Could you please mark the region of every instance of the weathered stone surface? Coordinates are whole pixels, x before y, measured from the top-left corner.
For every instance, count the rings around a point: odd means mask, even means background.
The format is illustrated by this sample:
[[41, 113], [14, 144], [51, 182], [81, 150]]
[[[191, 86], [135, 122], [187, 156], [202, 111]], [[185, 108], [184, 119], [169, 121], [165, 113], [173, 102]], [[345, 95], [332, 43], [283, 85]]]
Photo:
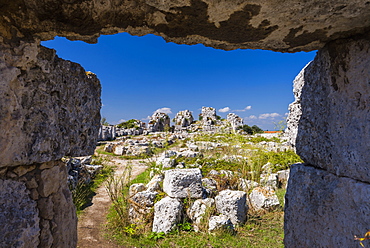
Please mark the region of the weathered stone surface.
[[70, 191], [67, 186], [67, 174], [64, 170], [64, 175], [59, 182], [60, 187], [58, 191], [50, 196], [53, 202], [53, 208], [54, 214], [53, 218], [50, 222], [50, 226], [53, 240], [53, 247], [77, 247], [77, 217], [75, 207], [73, 203], [72, 196]]
[[76, 1], [53, 1], [48, 4], [41, 4], [35, 0], [28, 1], [18, 0], [1, 5], [1, 35], [7, 39], [21, 38], [31, 40], [36, 37], [43, 39], [50, 39], [56, 35], [65, 36], [72, 40], [77, 39], [95, 43], [99, 34], [110, 34], [125, 31], [135, 35], [142, 35], [150, 33], [160, 35], [168, 41], [189, 44], [202, 43], [206, 45], [224, 49], [249, 48], [258, 48], [283, 51], [314, 50], [320, 48], [328, 41], [349, 36], [367, 31], [370, 23], [370, 5], [367, 0], [339, 1], [322, 1], [316, 0], [303, 2], [292, 0], [283, 2], [278, 0], [257, 0], [252, 2], [244, 0], [237, 1], [231, 0], [214, 1], [208, 0], [157, 1], [149, 0], [127, 1], [123, 2], [110, 0], [103, 2], [97, 2], [92, 0]]
[[29, 197], [29, 192], [26, 188], [25, 183], [15, 181], [8, 179], [4, 180], [0, 179], [0, 224], [0, 238], [2, 247], [38, 247], [39, 243], [39, 236], [40, 228], [39, 224], [40, 220], [38, 214], [37, 203]]
[[134, 183], [136, 184], [132, 184], [129, 188], [129, 196], [133, 196], [139, 192], [141, 192], [145, 190], [146, 190], [146, 188], [144, 184], [142, 183]]
[[276, 194], [275, 193], [274, 189], [271, 187], [267, 186], [265, 187], [257, 187], [253, 189], [249, 196], [250, 203], [252, 207], [256, 210], [262, 210], [260, 209], [268, 210], [272, 210], [280, 206], [280, 204]]
[[370, 184], [358, 181], [345, 177], [339, 177], [326, 171], [302, 164], [296, 164], [291, 167], [291, 174], [289, 180], [286, 197], [285, 214], [285, 247], [360, 247], [359, 243], [353, 240], [354, 235], [363, 237], [364, 233], [368, 231], [370, 220]]
[[194, 120], [194, 119], [190, 110], [185, 110], [177, 113], [174, 119], [174, 122], [176, 126], [182, 127], [186, 127], [190, 126], [190, 125]]
[[51, 194], [57, 192], [60, 186], [60, 183], [63, 177], [65, 176], [63, 168], [57, 166], [59, 164], [57, 163], [56, 162], [56, 166], [52, 168], [50, 169], [46, 169], [41, 172], [41, 177], [38, 190], [40, 195], [43, 197], [47, 197]]
[[208, 210], [215, 205], [215, 200], [211, 198], [207, 198], [205, 199], [197, 199], [188, 210], [187, 213], [188, 217], [196, 224], [199, 224], [206, 213], [207, 209]]
[[209, 230], [210, 232], [221, 229], [232, 230], [234, 229], [233, 223], [231, 221], [229, 217], [221, 214], [222, 215], [216, 216], [214, 216], [210, 217], [209, 222]]
[[182, 213], [183, 207], [181, 203], [178, 199], [169, 197], [165, 197], [154, 205], [154, 217], [152, 231], [155, 232], [162, 232], [167, 233], [171, 231], [177, 223], [179, 223], [182, 217]]
[[370, 182], [370, 169], [369, 165], [370, 157], [370, 113], [370, 89], [369, 85], [370, 79], [370, 38], [357, 38], [332, 42], [319, 52], [314, 60], [302, 70], [295, 80], [294, 85], [295, 102], [290, 107], [290, 112], [288, 120], [288, 130], [291, 142], [296, 146], [296, 151], [305, 162], [324, 169], [339, 176], [345, 176], [364, 181]]
[[158, 193], [157, 192], [147, 191], [142, 191], [137, 193], [129, 199], [130, 206], [129, 209], [129, 218], [131, 223], [138, 224], [142, 224], [142, 223], [147, 221], [147, 215], [151, 212], [152, 208], [154, 205], [154, 201]]
[[216, 208], [218, 212], [228, 217], [234, 225], [241, 224], [245, 222], [247, 217], [248, 207], [246, 201], [246, 192], [242, 191], [222, 190], [215, 198]]
[[229, 113], [227, 116], [227, 120], [230, 124], [232, 126], [233, 130], [236, 130], [238, 127], [243, 125], [243, 119], [239, 117], [239, 116], [234, 113]]
[[191, 197], [192, 198], [201, 198], [203, 193], [202, 183], [201, 181], [202, 177], [200, 169], [174, 169], [165, 171], [165, 176], [163, 184], [163, 189], [165, 193], [172, 197], [183, 198]]
[[150, 119], [148, 125], [148, 131], [153, 132], [159, 132], [164, 131], [166, 127], [169, 128], [170, 126], [170, 119], [168, 115], [164, 113], [156, 112], [150, 117]]
[[0, 91], [2, 95], [0, 99], [0, 124], [1, 128], [0, 137], [0, 167], [32, 164], [56, 160], [66, 155], [77, 156], [93, 153], [100, 120], [100, 83], [94, 74], [86, 74], [84, 69], [77, 64], [60, 59], [55, 55], [55, 51], [39, 46], [34, 43], [22, 43], [12, 49], [9, 45], [2, 43], [0, 49]]

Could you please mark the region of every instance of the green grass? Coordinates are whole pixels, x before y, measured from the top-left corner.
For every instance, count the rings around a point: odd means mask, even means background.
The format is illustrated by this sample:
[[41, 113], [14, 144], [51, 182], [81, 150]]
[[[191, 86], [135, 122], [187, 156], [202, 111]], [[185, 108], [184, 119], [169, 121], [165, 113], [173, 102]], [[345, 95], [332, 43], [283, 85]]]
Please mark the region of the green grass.
[[94, 176], [89, 184], [81, 182], [78, 183], [75, 189], [71, 190], [73, 202], [76, 208], [77, 215], [80, 215], [83, 210], [87, 207], [91, 205], [93, 196], [95, 195], [95, 192], [102, 184], [114, 171], [114, 166], [107, 165], [107, 160], [100, 157], [93, 156], [93, 160], [92, 164], [99, 164], [104, 165], [100, 172]]
[[189, 231], [174, 231], [169, 234], [165, 235], [156, 236], [151, 233], [136, 235], [128, 235], [119, 230], [114, 230], [112, 236], [118, 244], [124, 247], [237, 247], [264, 248], [268, 247], [275, 248], [284, 247], [283, 242], [283, 212], [279, 211], [273, 212], [261, 215], [249, 216], [247, 222], [242, 226], [237, 228], [237, 232], [235, 234], [227, 232], [219, 232], [212, 234]]

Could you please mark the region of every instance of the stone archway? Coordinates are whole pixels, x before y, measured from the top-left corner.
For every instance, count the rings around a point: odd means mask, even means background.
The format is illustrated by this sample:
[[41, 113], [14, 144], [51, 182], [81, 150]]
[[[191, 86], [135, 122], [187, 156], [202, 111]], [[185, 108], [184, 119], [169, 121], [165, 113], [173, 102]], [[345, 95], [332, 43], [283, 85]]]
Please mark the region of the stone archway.
[[285, 226], [287, 247], [354, 247], [352, 235], [367, 231], [370, 182], [369, 155], [370, 100], [369, 52], [370, 2], [362, 0], [350, 1], [291, 1], [197, 0], [65, 0], [61, 1], [51, 0], [16, 0], [0, 2], [0, 69], [1, 73], [0, 84], [0, 200], [4, 210], [0, 214], [4, 244], [20, 247], [72, 247], [76, 245], [76, 219], [64, 178], [65, 172], [58, 160], [65, 155], [83, 155], [93, 151], [100, 115], [100, 85], [95, 76], [86, 73], [79, 65], [57, 58], [53, 51], [40, 46], [40, 41], [50, 39], [57, 35], [93, 43], [100, 34], [111, 34], [124, 31], [136, 35], [152, 33], [163, 37], [168, 41], [184, 44], [202, 43], [208, 46], [227, 50], [239, 48], [265, 49], [284, 52], [307, 51], [320, 49], [318, 56], [296, 79], [296, 102], [291, 106], [290, 129], [297, 151], [307, 164], [293, 167], [287, 197]]

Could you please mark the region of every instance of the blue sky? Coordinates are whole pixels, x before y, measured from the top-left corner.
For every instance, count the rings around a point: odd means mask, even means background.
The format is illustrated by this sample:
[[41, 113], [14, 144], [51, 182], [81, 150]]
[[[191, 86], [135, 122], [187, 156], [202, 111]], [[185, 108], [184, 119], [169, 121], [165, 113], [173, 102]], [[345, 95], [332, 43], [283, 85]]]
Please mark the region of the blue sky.
[[167, 112], [172, 119], [178, 111], [188, 109], [192, 111], [196, 120], [202, 106], [213, 107], [217, 109], [217, 114], [224, 118], [228, 113], [233, 112], [243, 118], [246, 125], [257, 125], [266, 130], [273, 130], [276, 122], [282, 119], [288, 111], [288, 106], [294, 99], [292, 91], [292, 82], [301, 69], [314, 58], [316, 52], [290, 54], [259, 50], [245, 50], [223, 51], [199, 45], [180, 45], [172, 43], [167, 43], [160, 37], [149, 35], [140, 37], [132, 36], [126, 33], [107, 36], [100, 36], [98, 44], [89, 44], [79, 41], [71, 41], [58, 37], [51, 41], [42, 42], [43, 45], [56, 50], [59, 57], [79, 63], [88, 71], [95, 72], [102, 83], [102, 101], [103, 105], [101, 113], [110, 124], [116, 124], [123, 120], [139, 119], [144, 121], [157, 110]]

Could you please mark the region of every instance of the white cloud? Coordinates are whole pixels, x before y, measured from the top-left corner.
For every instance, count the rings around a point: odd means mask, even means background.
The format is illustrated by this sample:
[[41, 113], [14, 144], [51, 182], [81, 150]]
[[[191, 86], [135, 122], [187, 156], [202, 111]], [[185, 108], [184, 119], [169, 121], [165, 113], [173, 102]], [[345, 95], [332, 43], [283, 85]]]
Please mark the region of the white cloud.
[[159, 113], [172, 114], [171, 108], [164, 107], [159, 109], [158, 108], [155, 112], [154, 110], [154, 113]]
[[126, 122], [128, 120], [122, 119], [121, 119], [116, 123], [119, 124], [123, 122]]
[[252, 109], [252, 106], [248, 106], [243, 109], [241, 110], [233, 110], [236, 112], [244, 112], [248, 110]]
[[257, 119], [257, 116], [253, 115], [252, 115], [247, 118], [251, 119]]
[[272, 118], [280, 117], [281, 115], [277, 113], [264, 113], [266, 114], [261, 114], [259, 115], [259, 119], [263, 119]]
[[230, 108], [228, 107], [224, 107], [226, 108], [219, 109], [219, 112], [223, 113], [231, 111], [230, 110]]

